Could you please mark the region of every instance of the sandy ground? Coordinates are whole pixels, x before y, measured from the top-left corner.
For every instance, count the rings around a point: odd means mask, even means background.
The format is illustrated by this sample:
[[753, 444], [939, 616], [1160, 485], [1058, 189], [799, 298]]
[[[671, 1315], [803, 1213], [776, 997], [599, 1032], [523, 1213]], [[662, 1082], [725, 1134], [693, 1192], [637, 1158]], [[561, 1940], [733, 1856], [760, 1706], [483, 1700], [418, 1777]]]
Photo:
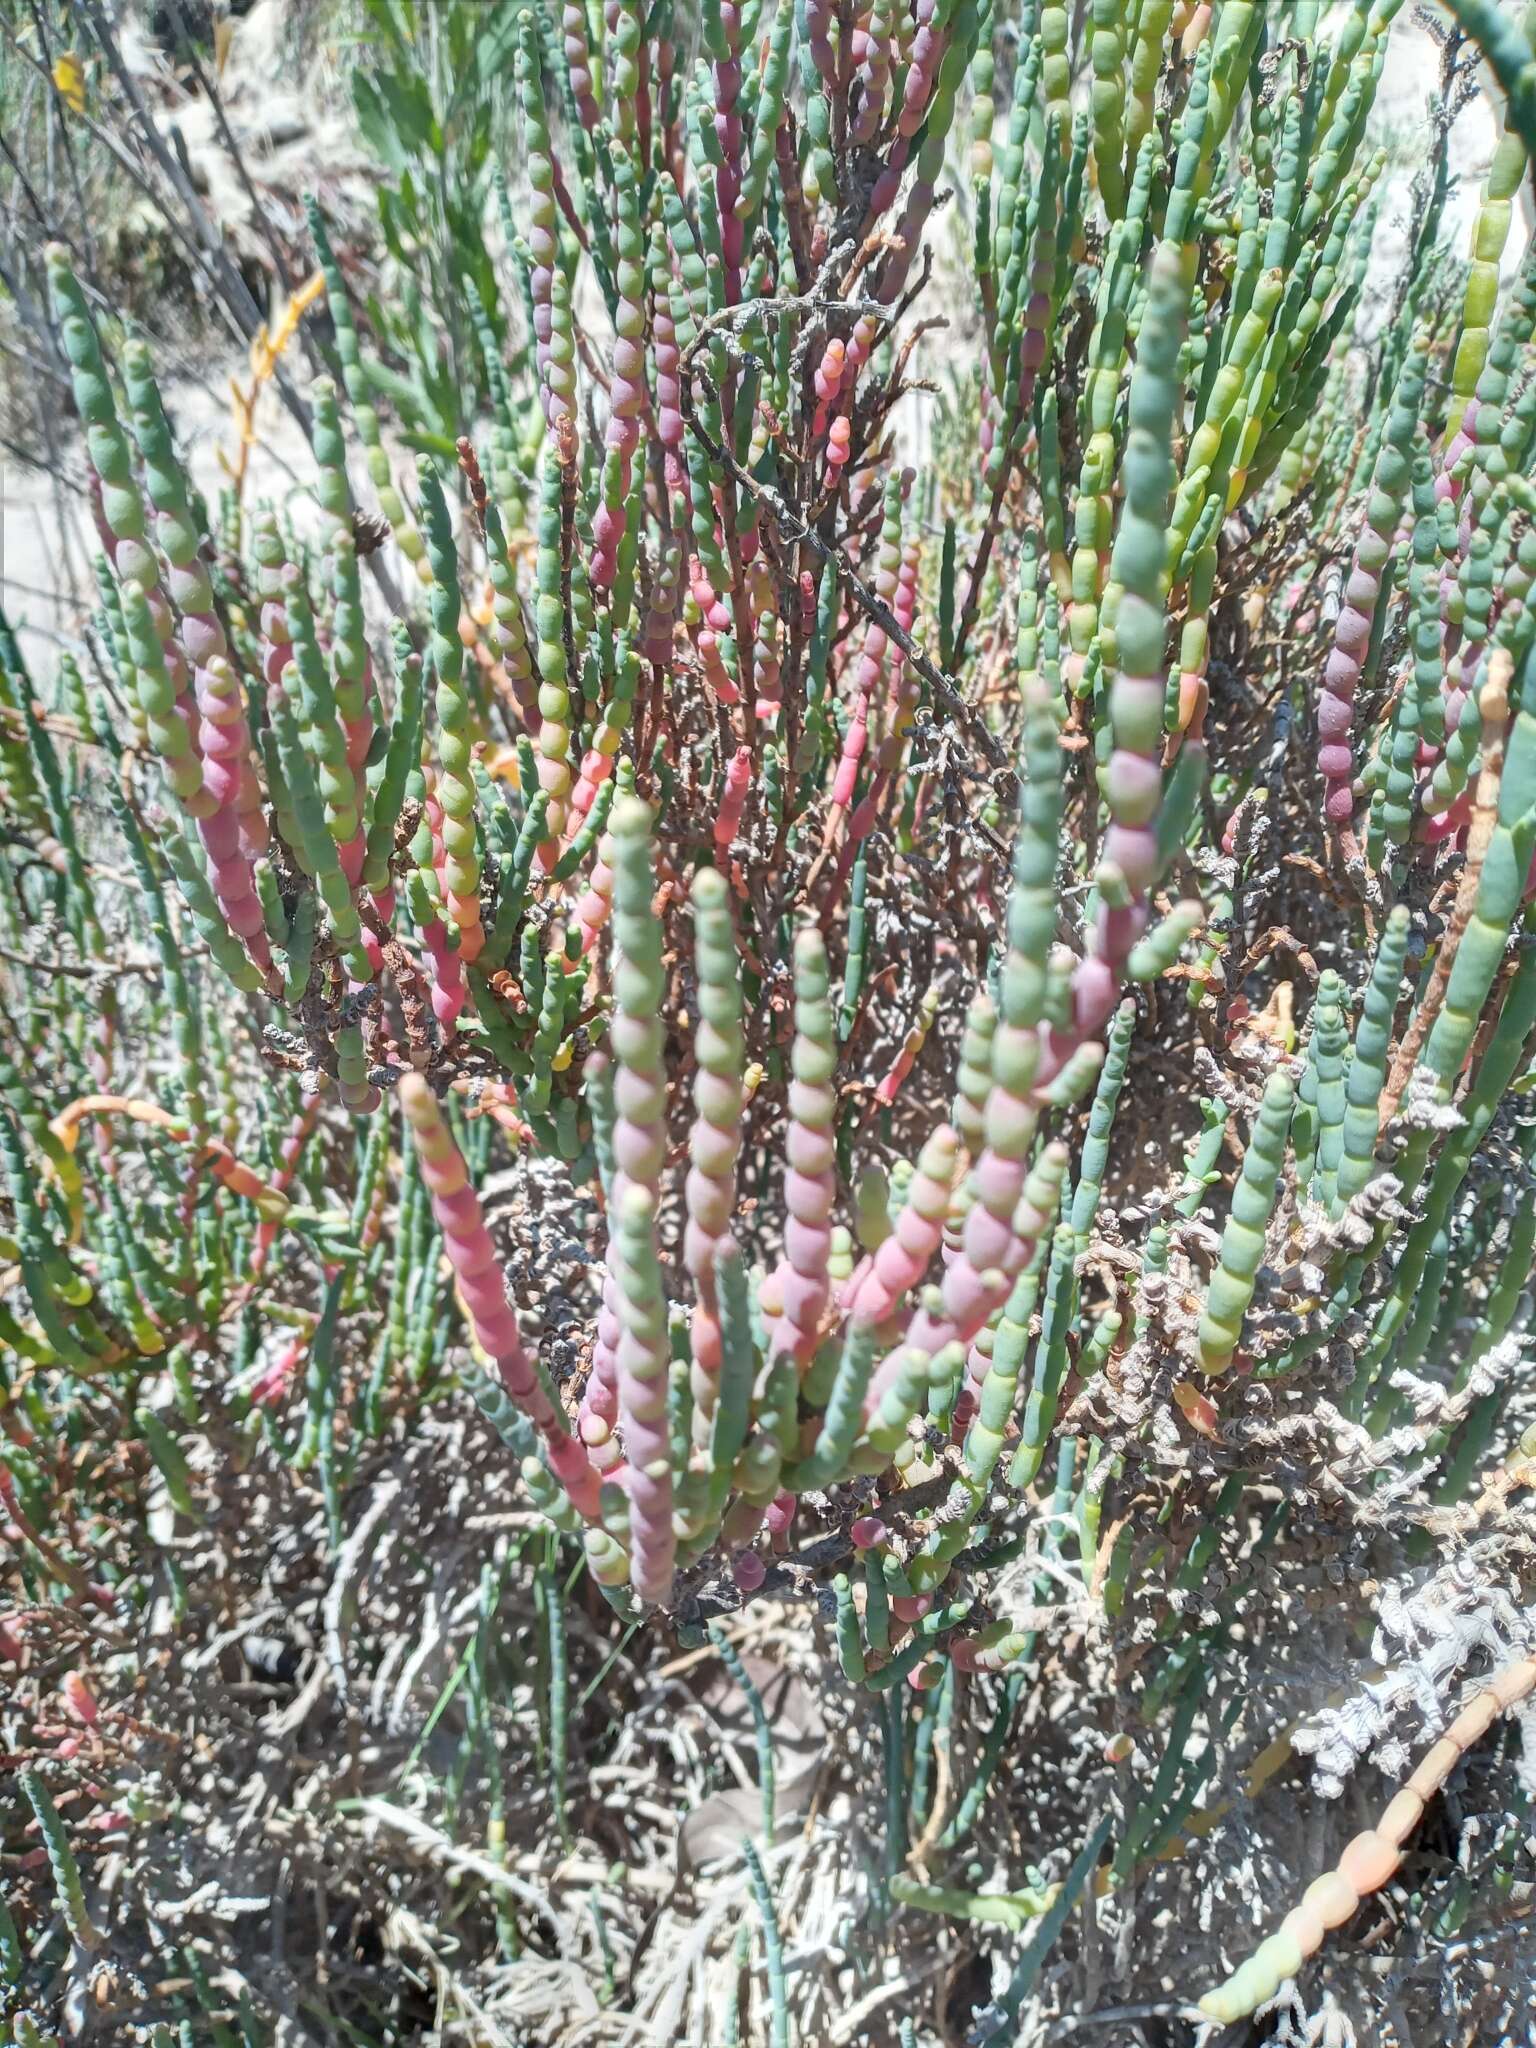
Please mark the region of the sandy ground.
[[[30, 657], [47, 645], [76, 646], [82, 622], [93, 600], [90, 566], [98, 542], [73, 470], [62, 498], [69, 526], [60, 533], [60, 497], [47, 473], [0, 458], [0, 574], [5, 606]], [[227, 479], [223, 461], [234, 457], [239, 447], [228, 394], [230, 376], [248, 381], [247, 365], [233, 354], [198, 384], [183, 382], [168, 393], [191, 476], [213, 508]], [[246, 488], [248, 506], [266, 498], [276, 503], [307, 490], [313, 466], [305, 436], [274, 394], [262, 397], [257, 423], [260, 439], [252, 452]]]
[[[6, 609], [45, 673], [48, 645], [74, 645], [92, 597], [89, 565], [95, 546], [77, 470], [62, 482], [0, 454], [0, 584]], [[329, 172], [348, 146], [303, 103], [308, 97], [272, 78], [283, 0], [265, 0], [238, 29], [226, 81], [232, 127], [275, 187], [290, 166], [294, 192], [304, 184], [303, 153], [323, 143]], [[1377, 139], [1400, 144], [1409, 164], [1390, 172], [1379, 214], [1373, 268], [1385, 280], [1401, 257], [1409, 221], [1414, 137], [1425, 134], [1424, 105], [1436, 82], [1439, 53], [1418, 21], [1401, 17], [1393, 30], [1377, 108]], [[214, 505], [238, 443], [229, 394], [230, 377], [249, 380], [245, 359], [233, 350], [179, 383], [169, 392], [192, 477]], [[248, 502], [302, 500], [311, 471], [309, 451], [295, 423], [270, 387], [261, 397], [246, 489]], [[1447, 208], [1448, 230], [1463, 247], [1498, 132], [1493, 102], [1481, 94], [1464, 109], [1452, 133], [1454, 187]], [[207, 166], [210, 206], [238, 232], [249, 218], [249, 202], [213, 141], [206, 107], [191, 107], [177, 115], [194, 162]], [[1506, 269], [1517, 264], [1530, 233], [1530, 192], [1527, 186], [1505, 254]]]
[[[227, 119], [252, 176], [288, 241], [303, 236], [302, 195], [323, 164], [326, 196], [344, 190], [366, 203], [373, 168], [352, 136], [344, 85], [334, 71], [340, 52], [324, 52], [301, 78], [292, 63], [293, 0], [262, 0], [236, 24], [220, 87]], [[72, 452], [59, 478], [0, 451], [0, 598], [34, 658], [50, 643], [73, 645], [93, 598], [92, 558], [98, 545], [83, 493], [84, 461]], [[250, 193], [219, 140], [212, 107], [205, 98], [168, 95], [162, 58], [128, 25], [120, 35], [124, 59], [154, 105], [168, 104], [160, 126], [178, 130], [208, 217], [219, 222], [235, 253], [261, 247]], [[189, 362], [185, 347], [176, 373], [161, 372], [184, 456], [195, 484], [214, 508], [239, 445], [230, 380], [250, 386], [246, 353], [231, 340], [215, 341]], [[271, 387], [259, 399], [245, 502], [284, 501], [306, 490], [313, 469], [307, 441]], [[295, 345], [284, 363], [302, 389], [305, 373], [302, 351]]]

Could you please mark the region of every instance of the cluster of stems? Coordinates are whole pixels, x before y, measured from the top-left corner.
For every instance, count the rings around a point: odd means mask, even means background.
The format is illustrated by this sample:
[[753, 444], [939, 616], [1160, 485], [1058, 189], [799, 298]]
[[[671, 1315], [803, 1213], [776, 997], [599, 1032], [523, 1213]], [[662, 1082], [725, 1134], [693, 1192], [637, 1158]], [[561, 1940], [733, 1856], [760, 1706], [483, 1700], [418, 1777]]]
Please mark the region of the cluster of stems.
[[[333, 1508], [358, 1447], [427, 1400], [465, 1349], [534, 1497], [625, 1614], [750, 1597], [796, 1549], [818, 1544], [841, 1668], [875, 1694], [1023, 1667], [1038, 1637], [997, 1600], [988, 1561], [1016, 1520], [1065, 1525], [1112, 1619], [1171, 1576], [1186, 1592], [1244, 1521], [1247, 1394], [1308, 1402], [1320, 1356], [1348, 1344], [1347, 1412], [1380, 1438], [1406, 1421], [1401, 1372], [1436, 1365], [1457, 1398], [1524, 1309], [1535, 1126], [1517, 1116], [1536, 1018], [1536, 261], [1498, 281], [1526, 130], [1499, 142], [1464, 273], [1446, 266], [1436, 189], [1381, 322], [1362, 296], [1381, 161], [1367, 127], [1395, 7], [1221, 4], [1022, 4], [1008, 107], [993, 100], [1001, 23], [988, 5], [705, 0], [699, 53], [683, 62], [665, 8], [520, 19], [514, 80], [522, 204], [502, 185], [495, 269], [514, 346], [490, 361], [493, 424], [399, 464], [383, 372], [318, 206], [309, 213], [341, 379], [312, 385], [313, 475], [288, 503], [207, 507], [191, 483], [144, 345], [111, 337], [60, 249], [48, 256], [52, 307], [84, 437], [102, 553], [91, 665], [48, 688], [0, 633], [0, 790], [29, 862], [0, 892], [6, 946], [24, 952], [42, 910], [104, 986], [125, 929], [147, 952], [88, 1024], [46, 980], [0, 1017], [0, 1399], [29, 1422], [6, 1472], [34, 1570], [96, 1598], [43, 1434], [56, 1399], [68, 1445], [101, 1420], [102, 1386], [179, 1513], [193, 1514], [186, 1359], [234, 1354], [224, 1418], [319, 1470]], [[502, 1152], [554, 1161], [574, 1191], [599, 1274], [573, 1376], [545, 1369], [475, 1183]], [[1396, 1862], [1401, 1808], [1207, 2008], [1228, 2019], [1258, 2003]], [[1168, 1432], [1228, 1445], [1206, 1544], [1181, 1555], [1129, 1519]], [[1442, 1503], [1471, 1495], [1503, 1410], [1497, 1389], [1454, 1410], [1427, 1465]], [[1287, 930], [1254, 907], [1267, 860], [1287, 856], [1324, 880]], [[931, 258], [958, 235], [965, 300], [943, 342], [923, 329]], [[367, 561], [383, 545], [413, 566], [406, 615], [381, 631]], [[911, 1903], [1011, 1921], [1049, 1901], [912, 1886]], [[27, 1077], [52, 1038], [68, 1093], [45, 1106]], [[383, 1305], [360, 1370], [352, 1337], [373, 1280]], [[902, 413], [926, 405], [923, 461], [908, 464]], [[111, 819], [79, 809], [91, 782], [111, 783]], [[352, 1177], [345, 1204], [317, 1194], [340, 1159]]]

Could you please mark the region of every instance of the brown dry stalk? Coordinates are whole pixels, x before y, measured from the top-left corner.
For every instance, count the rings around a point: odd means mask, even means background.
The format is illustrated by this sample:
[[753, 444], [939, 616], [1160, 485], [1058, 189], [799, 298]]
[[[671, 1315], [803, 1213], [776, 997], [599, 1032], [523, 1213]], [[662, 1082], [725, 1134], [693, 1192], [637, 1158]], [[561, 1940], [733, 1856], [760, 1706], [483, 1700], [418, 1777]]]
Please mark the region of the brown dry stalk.
[[1490, 657], [1488, 678], [1478, 699], [1485, 737], [1482, 761], [1476, 785], [1465, 860], [1452, 910], [1440, 943], [1428, 988], [1399, 1047], [1381, 1102], [1378, 1129], [1385, 1129], [1395, 1114], [1428, 1035], [1441, 1010], [1458, 946], [1474, 912], [1483, 864], [1495, 830], [1504, 755], [1504, 728], [1508, 715], [1508, 687], [1514, 660], [1508, 649], [1497, 648]]
[[488, 495], [474, 446], [468, 436], [460, 436], [455, 444], [459, 467], [464, 477], [470, 496], [475, 530], [482, 543], [485, 538]]

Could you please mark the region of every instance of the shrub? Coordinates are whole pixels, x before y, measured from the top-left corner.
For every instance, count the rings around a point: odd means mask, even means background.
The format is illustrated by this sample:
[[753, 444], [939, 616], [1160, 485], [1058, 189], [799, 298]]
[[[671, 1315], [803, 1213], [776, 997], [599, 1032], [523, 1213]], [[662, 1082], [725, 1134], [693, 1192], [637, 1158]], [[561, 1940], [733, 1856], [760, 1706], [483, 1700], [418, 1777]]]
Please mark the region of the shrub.
[[[1529, 1397], [1520, 1372], [1533, 1232], [1528, 1052], [1535, 1021], [1536, 706], [1531, 705], [1535, 264], [1499, 278], [1525, 147], [1514, 125], [1489, 170], [1466, 264], [1442, 234], [1445, 141], [1472, 55], [1448, 39], [1418, 220], [1388, 286], [1367, 279], [1384, 160], [1367, 135], [1395, 6], [1345, 11], [1094, 0], [1076, 47], [1066, 6], [1028, 2], [1015, 47], [976, 0], [864, 14], [707, 0], [700, 27], [618, 0], [521, 17], [515, 55], [526, 191], [501, 187], [508, 352], [474, 303], [492, 403], [444, 461], [404, 467], [317, 207], [337, 375], [313, 384], [311, 502], [208, 510], [190, 483], [144, 346], [100, 333], [62, 252], [48, 274], [94, 477], [103, 555], [92, 667], [45, 688], [6, 641], [1, 763], [17, 860], [3, 901], [13, 959], [0, 1130], [11, 1187], [4, 1489], [32, 1600], [126, 1618], [150, 1598], [145, 1489], [190, 1521], [232, 1458], [314, 1471], [340, 1554], [361, 1464], [467, 1383], [544, 1513], [621, 1616], [700, 1647], [719, 1616], [774, 1595], [834, 1646], [844, 1680], [888, 1702], [888, 1899], [981, 1922], [1046, 1917], [1033, 1962], [973, 2038], [1004, 2027], [1083, 1887], [1110, 1895], [1223, 1823], [1201, 1790], [1250, 1705], [1301, 1647], [1325, 1552], [1357, 1627], [1393, 1585], [1381, 1648], [1441, 1739], [1399, 1797], [1204, 2009], [1231, 2020], [1266, 2002], [1396, 1862], [1446, 1773], [1530, 1687]], [[903, 1875], [904, 1690], [923, 1730], [977, 1702], [972, 1814], [996, 1784], [1053, 1577], [1065, 1573], [1141, 1720], [1169, 1729], [1154, 1779], [1066, 1859], [1059, 1886], [987, 1893]], [[601, 1278], [564, 1327], [515, 1281], [477, 1190], [506, 1153], [590, 1235]], [[391, 543], [421, 583], [385, 644], [366, 599], [367, 563]], [[1387, 1708], [1331, 1747], [1394, 1758], [1406, 1728]], [[787, 1995], [766, 1872], [753, 1860], [777, 2013]]]

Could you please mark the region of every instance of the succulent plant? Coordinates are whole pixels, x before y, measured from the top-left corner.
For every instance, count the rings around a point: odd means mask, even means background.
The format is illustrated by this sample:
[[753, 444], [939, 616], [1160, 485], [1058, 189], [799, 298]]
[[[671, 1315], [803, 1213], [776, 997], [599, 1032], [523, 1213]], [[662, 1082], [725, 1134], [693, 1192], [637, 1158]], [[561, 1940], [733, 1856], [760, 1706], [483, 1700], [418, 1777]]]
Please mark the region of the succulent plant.
[[[876, 1698], [1023, 1674], [1040, 1636], [1008, 1568], [1033, 1528], [1040, 1570], [1070, 1541], [1099, 1624], [1149, 1648], [1147, 1712], [1176, 1706], [1168, 1769], [1103, 1868], [1109, 1887], [1180, 1837], [1178, 1776], [1196, 1708], [1218, 1721], [1212, 1555], [1283, 1574], [1282, 1496], [1360, 1432], [1424, 1494], [1419, 1535], [1485, 1499], [1490, 1466], [1528, 1485], [1517, 1383], [1488, 1364], [1530, 1305], [1536, 838], [1536, 261], [1498, 268], [1528, 142], [1532, 28], [1456, 0], [1511, 96], [1465, 270], [1417, 236], [1381, 320], [1360, 317], [1381, 158], [1367, 125], [1396, 7], [1207, 5], [1023, 2], [1007, 107], [997, 103], [1002, 19], [974, 1], [705, 3], [691, 60], [666, 8], [522, 14], [514, 62], [523, 201], [502, 190], [504, 326], [529, 347], [488, 367], [494, 422], [405, 468], [320, 207], [309, 210], [342, 379], [312, 386], [313, 502], [206, 514], [142, 342], [112, 342], [59, 249], [48, 271], [104, 548], [93, 672], [46, 683], [0, 638], [0, 784], [28, 863], [0, 891], [7, 956], [25, 957], [42, 910], [73, 956], [18, 988], [2, 1023], [0, 1392], [27, 1425], [2, 1469], [32, 1579], [61, 1602], [112, 1604], [136, 1567], [95, 1576], [61, 1451], [111, 1429], [175, 1516], [196, 1516], [203, 1479], [180, 1445], [212, 1404], [224, 1439], [317, 1470], [338, 1541], [350, 1462], [462, 1377], [478, 1393], [537, 1505], [619, 1610], [704, 1644], [710, 1619], [812, 1571], [841, 1673]], [[1398, 1801], [1204, 2010], [1229, 2021], [1263, 2003], [1391, 1871], [1431, 1789], [1532, 1679], [1527, 1657], [1462, 1713]], [[574, 1189], [600, 1274], [558, 1360], [477, 1192], [495, 1151]], [[900, 1880], [892, 1901], [1012, 1927], [1076, 1895]], [[420, 585], [390, 638], [371, 619], [360, 559], [376, 511]], [[27, 1779], [70, 1928], [90, 1928], [41, 1779]], [[784, 1964], [766, 1876], [751, 1868], [783, 2020]], [[930, 394], [922, 456], [898, 422]], [[111, 817], [81, 801], [107, 763]]]

